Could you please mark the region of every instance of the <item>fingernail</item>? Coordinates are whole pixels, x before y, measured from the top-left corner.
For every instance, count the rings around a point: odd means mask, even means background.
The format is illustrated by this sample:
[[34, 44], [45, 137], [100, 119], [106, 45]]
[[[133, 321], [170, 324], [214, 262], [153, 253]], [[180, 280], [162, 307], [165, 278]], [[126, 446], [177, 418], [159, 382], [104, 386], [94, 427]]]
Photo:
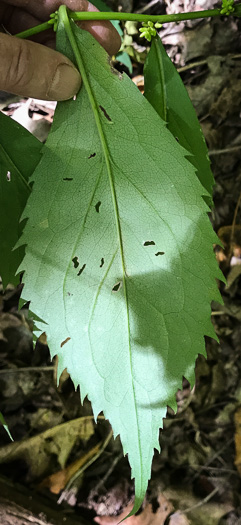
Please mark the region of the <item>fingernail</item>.
[[63, 63], [58, 65], [49, 87], [47, 94], [47, 97], [50, 99], [60, 101], [67, 100], [71, 98], [76, 95], [80, 88], [81, 84], [81, 77], [77, 69], [73, 66]]

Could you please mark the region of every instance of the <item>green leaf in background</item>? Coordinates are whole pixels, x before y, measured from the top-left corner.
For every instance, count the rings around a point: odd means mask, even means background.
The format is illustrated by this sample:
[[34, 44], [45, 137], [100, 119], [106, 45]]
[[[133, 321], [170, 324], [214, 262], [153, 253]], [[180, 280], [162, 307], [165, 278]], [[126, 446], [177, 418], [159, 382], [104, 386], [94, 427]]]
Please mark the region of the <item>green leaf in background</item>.
[[[190, 100], [189, 96], [180, 76], [171, 60], [168, 56], [160, 39], [157, 35], [152, 41], [151, 48], [147, 56], [144, 68], [144, 75], [145, 91], [144, 95], [158, 113], [167, 123], [167, 127], [180, 144], [193, 155], [188, 158], [196, 169], [196, 173], [201, 183], [211, 196], [214, 181], [210, 166], [207, 147], [205, 141], [195, 110]], [[211, 199], [206, 197], [207, 202], [211, 204]]]
[[12, 436], [10, 432], [7, 424], [2, 413], [0, 411], [0, 422], [3, 426], [7, 433], [11, 441], [14, 441]]
[[0, 274], [2, 278], [4, 288], [9, 282], [15, 285], [19, 283], [19, 276], [16, 278], [16, 272], [24, 256], [24, 247], [12, 251], [22, 232], [22, 224], [18, 224], [31, 190], [28, 181], [40, 159], [40, 151], [42, 144], [33, 136], [20, 125], [2, 113], [0, 113], [0, 244], [1, 248], [0, 263]]
[[[204, 353], [204, 334], [215, 337], [210, 318], [210, 300], [220, 298], [214, 278], [220, 275], [212, 248], [216, 238], [207, 215], [208, 208], [202, 197], [204, 190], [195, 174], [195, 169], [186, 158], [186, 151], [177, 143], [161, 118], [126, 75], [122, 76], [111, 67], [106, 53], [88, 32], [80, 30], [71, 23], [83, 65], [82, 76], [85, 82], [75, 100], [58, 104], [52, 129], [43, 151], [43, 156], [31, 180], [35, 183], [23, 216], [28, 219], [20, 242], [27, 245], [21, 270], [25, 270], [23, 296], [26, 301], [31, 300], [31, 310], [49, 326], [37, 323], [38, 327], [46, 332], [52, 356], [58, 354], [59, 374], [67, 368], [76, 387], [80, 385], [82, 400], [86, 395], [91, 400], [95, 418], [102, 409], [111, 423], [115, 435], [120, 434], [124, 452], [128, 455], [135, 483], [136, 497], [133, 512], [137, 511], [144, 498], [150, 473], [154, 447], [159, 450], [159, 430], [168, 405], [176, 409], [175, 392], [181, 387], [182, 376], [191, 379], [197, 353]], [[61, 22], [57, 32], [58, 49], [76, 62]]]
[[131, 75], [133, 71], [133, 68], [132, 63], [130, 57], [127, 52], [122, 51], [118, 53], [117, 54], [115, 58], [117, 62], [118, 61], [127, 67], [128, 70]]

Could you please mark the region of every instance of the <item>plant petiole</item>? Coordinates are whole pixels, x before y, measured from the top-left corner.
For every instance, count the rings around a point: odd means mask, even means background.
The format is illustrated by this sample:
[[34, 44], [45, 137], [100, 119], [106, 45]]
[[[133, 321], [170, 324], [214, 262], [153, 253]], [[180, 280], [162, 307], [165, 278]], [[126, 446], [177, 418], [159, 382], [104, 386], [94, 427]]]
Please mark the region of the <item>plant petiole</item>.
[[[135, 13], [104, 12], [72, 12], [68, 10], [68, 14], [71, 19], [75, 21], [94, 20], [117, 20], [143, 22], [147, 23], [150, 22], [163, 24], [195, 19], [200, 19], [204, 18], [222, 16], [222, 8], [218, 9], [215, 9], [174, 14], [166, 15], [147, 15]], [[17, 34], [15, 36], [19, 38], [27, 38], [46, 30], [53, 26], [54, 26], [56, 20], [51, 17], [50, 20], [44, 23]], [[232, 12], [232, 16], [241, 16], [241, 3], [234, 5], [234, 11]]]

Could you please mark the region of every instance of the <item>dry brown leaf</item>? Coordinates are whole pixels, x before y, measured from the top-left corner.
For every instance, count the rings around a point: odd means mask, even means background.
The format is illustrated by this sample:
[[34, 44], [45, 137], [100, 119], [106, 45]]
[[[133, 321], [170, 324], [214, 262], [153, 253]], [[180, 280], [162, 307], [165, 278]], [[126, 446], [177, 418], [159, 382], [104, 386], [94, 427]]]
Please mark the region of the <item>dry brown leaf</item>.
[[240, 277], [241, 273], [241, 264], [237, 264], [233, 266], [232, 267], [227, 277], [227, 284], [225, 288], [227, 290], [229, 290], [237, 278]]
[[240, 79], [236, 78], [235, 80], [232, 75], [232, 79], [230, 83], [224, 87], [217, 99], [212, 105], [210, 109], [209, 113], [217, 118], [218, 115], [223, 121], [226, 117], [235, 113], [235, 112], [239, 112], [241, 103], [241, 98]]
[[77, 472], [95, 456], [99, 451], [103, 442], [100, 442], [94, 447], [85, 454], [72, 463], [67, 467], [49, 476], [43, 480], [39, 486], [41, 488], [48, 487], [51, 492], [55, 494], [59, 494], [61, 490], [63, 490], [66, 486], [69, 481], [74, 475]]
[[[174, 510], [172, 504], [166, 499], [164, 495], [160, 494], [158, 498], [159, 507], [155, 513], [152, 512], [152, 506], [149, 504], [146, 506], [142, 513], [137, 516], [132, 516], [126, 520], [126, 525], [164, 525], [166, 519], [169, 514]], [[129, 504], [125, 509], [119, 516], [111, 517], [113, 516], [98, 516], [93, 520], [100, 525], [118, 525], [122, 519], [124, 519], [133, 508], [133, 504]], [[188, 521], [185, 522], [175, 523], [175, 525], [188, 525]]]
[[189, 525], [190, 523], [190, 522], [185, 514], [181, 513], [182, 512], [176, 511], [170, 518], [169, 525]]
[[25, 439], [19, 442], [14, 442], [0, 448], [0, 464], [11, 462], [17, 459], [25, 460], [30, 470], [31, 478], [39, 478], [45, 475], [49, 472], [49, 466], [52, 457], [55, 457], [60, 467], [64, 468], [73, 447], [79, 439], [87, 442], [94, 433], [94, 422], [92, 416], [85, 416], [56, 426], [28, 439]]
[[[218, 229], [217, 235], [222, 242], [225, 248], [229, 247], [229, 246], [231, 242], [231, 239], [234, 244], [234, 248], [240, 247], [241, 245], [241, 225], [237, 225], [233, 226], [232, 225], [228, 226], [224, 226]], [[233, 239], [230, 238], [233, 236]]]
[[132, 80], [138, 88], [141, 93], [143, 94], [144, 92], [144, 76], [142, 75], [138, 75], [134, 77], [133, 76]]

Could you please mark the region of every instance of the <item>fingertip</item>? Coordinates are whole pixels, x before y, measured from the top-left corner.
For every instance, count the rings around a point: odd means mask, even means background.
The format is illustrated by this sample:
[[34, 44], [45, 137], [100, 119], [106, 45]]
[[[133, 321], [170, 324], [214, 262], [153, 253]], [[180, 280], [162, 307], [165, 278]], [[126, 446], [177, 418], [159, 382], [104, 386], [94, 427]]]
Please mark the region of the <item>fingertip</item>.
[[0, 89], [17, 95], [36, 98], [46, 100], [66, 100], [72, 98], [78, 91], [81, 85], [81, 78], [79, 73], [70, 60], [62, 54], [52, 49], [46, 47], [34, 42], [20, 39], [12, 36], [0, 33], [1, 60], [0, 63]]
[[60, 63], [57, 67], [49, 86], [49, 88], [46, 97], [51, 100], [62, 101], [70, 99], [74, 97], [78, 92], [81, 86], [82, 81], [80, 75], [78, 71], [75, 67], [70, 64], [64, 63]]

